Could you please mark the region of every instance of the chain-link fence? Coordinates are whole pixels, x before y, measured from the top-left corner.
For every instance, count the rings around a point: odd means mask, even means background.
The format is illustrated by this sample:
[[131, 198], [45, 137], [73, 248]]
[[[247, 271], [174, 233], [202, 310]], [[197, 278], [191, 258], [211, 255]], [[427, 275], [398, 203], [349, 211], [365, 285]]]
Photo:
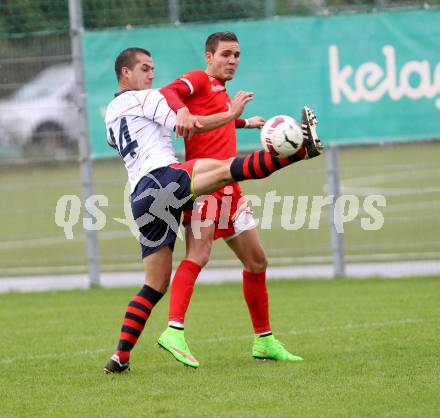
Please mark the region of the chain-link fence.
[[[71, 49], [69, 31], [68, 1], [32, 0], [18, 2], [9, 0], [0, 3], [0, 130], [1, 134], [0, 156], [13, 157], [65, 158], [75, 153], [75, 119], [70, 117], [73, 112], [72, 94], [73, 84], [73, 73], [66, 64], [71, 63]], [[199, 22], [206, 23], [237, 19], [260, 19], [291, 15], [321, 15], [354, 11], [371, 12], [396, 8], [427, 8], [440, 5], [440, 0], [420, 1], [365, 0], [361, 1], [333, 0], [329, 1], [278, 0], [236, 1], [231, 0], [211, 1], [176, 0], [160, 1], [131, 1], [83, 0], [83, 28], [90, 30]], [[61, 85], [65, 79], [70, 86]], [[54, 81], [47, 84], [49, 78]]]
[[[69, 24], [68, 1], [31, 0], [25, 1], [3, 0], [0, 5], [0, 216], [2, 220], [0, 236], [0, 276], [86, 272], [85, 238], [82, 226], [82, 211], [73, 229], [74, 240], [67, 240], [63, 230], [55, 224], [54, 213], [58, 199], [63, 195], [81, 195], [79, 168], [77, 160], [76, 114]], [[347, 260], [352, 262], [418, 260], [439, 259], [439, 243], [434, 232], [439, 230], [438, 145], [421, 144], [416, 146], [346, 148], [341, 151], [341, 171], [343, 190], [354, 193], [381, 192], [390, 198], [392, 204], [383, 212], [390, 221], [381, 236], [359, 234], [355, 226], [349, 226], [346, 238]], [[264, 0], [251, 1], [213, 0], [126, 1], [82, 0], [83, 23], [86, 30], [141, 27], [153, 25], [175, 25], [196, 22], [211, 23], [238, 19], [251, 20], [293, 15], [323, 15], [351, 12], [379, 12], [386, 9], [403, 8], [427, 8], [439, 6], [439, 0], [428, 1]], [[125, 217], [123, 192], [125, 174], [119, 160], [94, 162], [97, 193], [108, 196], [109, 205], [105, 213], [108, 221], [106, 227], [99, 232], [102, 267], [104, 271], [131, 270], [140, 268], [138, 244], [126, 227], [117, 220]], [[284, 235], [280, 219], [277, 234], [267, 230], [261, 231], [263, 241], [273, 265], [327, 263], [331, 261], [330, 238], [324, 218], [319, 232], [302, 230]], [[295, 194], [311, 195], [322, 193], [325, 182], [325, 159], [297, 172]], [[264, 187], [246, 186], [244, 191], [263, 195], [275, 187], [288, 194], [291, 180], [286, 174], [264, 183]], [[213, 252], [213, 266], [236, 265], [225, 246]], [[175, 259], [181, 259], [184, 253], [183, 244], [178, 242]], [[313, 179], [311, 189], [306, 186]], [[425, 155], [430, 157], [426, 164]]]

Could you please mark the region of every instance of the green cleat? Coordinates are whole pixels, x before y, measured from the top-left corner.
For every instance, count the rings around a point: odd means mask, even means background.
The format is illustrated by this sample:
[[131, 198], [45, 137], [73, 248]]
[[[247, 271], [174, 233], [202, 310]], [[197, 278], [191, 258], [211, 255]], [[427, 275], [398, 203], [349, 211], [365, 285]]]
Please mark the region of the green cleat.
[[175, 357], [175, 359], [183, 363], [188, 366], [195, 368], [199, 368], [199, 362], [191, 353], [185, 340], [184, 334], [184, 330], [179, 330], [174, 328], [168, 327], [161, 335], [158, 340], [159, 346], [168, 351]]
[[275, 339], [273, 335], [262, 337], [255, 337], [253, 349], [252, 354], [255, 359], [262, 360], [269, 359], [278, 361], [282, 361], [297, 362], [303, 361], [303, 357], [296, 356], [290, 353], [286, 350], [281, 342]]

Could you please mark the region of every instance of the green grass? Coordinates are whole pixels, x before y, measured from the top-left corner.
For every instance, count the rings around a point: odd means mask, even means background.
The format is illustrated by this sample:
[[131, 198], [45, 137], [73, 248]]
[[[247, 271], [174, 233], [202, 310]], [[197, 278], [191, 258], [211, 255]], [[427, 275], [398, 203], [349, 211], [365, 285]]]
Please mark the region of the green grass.
[[278, 337], [295, 353], [306, 358], [302, 364], [284, 364], [254, 361], [250, 356], [252, 340], [250, 323], [239, 284], [197, 286], [187, 318], [187, 337], [192, 351], [201, 361], [200, 370], [187, 369], [155, 346], [155, 341], [166, 324], [168, 300], [162, 301], [154, 312], [132, 356], [132, 372], [121, 376], [107, 376], [102, 373], [102, 367], [114, 348], [126, 303], [138, 289], [98, 289], [79, 291], [0, 295], [0, 345], [1, 349], [0, 400], [0, 417], [92, 417], [96, 416], [209, 417], [439, 417], [440, 369], [439, 361], [440, 331], [440, 277], [398, 280], [270, 281], [269, 286], [272, 326]]
[[[435, 260], [440, 258], [440, 242], [438, 235], [440, 224], [440, 142], [424, 144], [400, 144], [395, 146], [346, 148], [340, 149], [340, 162], [343, 193], [357, 196], [362, 206], [365, 194], [384, 194], [388, 206], [382, 209], [385, 219], [384, 227], [378, 231], [364, 231], [360, 224], [360, 218], [367, 215], [363, 211], [351, 222], [345, 225], [344, 236], [347, 262], [403, 261], [410, 260]], [[82, 217], [74, 229], [74, 240], [66, 240], [62, 229], [55, 224], [54, 216], [57, 200], [64, 194], [81, 194], [78, 166], [69, 162], [49, 165], [5, 167], [0, 168], [0, 217], [2, 221], [0, 232], [0, 276], [86, 272], [85, 244]], [[107, 217], [107, 224], [99, 234], [101, 265], [104, 271], [118, 271], [138, 270], [140, 265], [138, 243], [124, 226], [114, 221], [114, 217], [123, 218], [123, 189], [126, 182], [126, 173], [120, 160], [116, 159], [95, 162], [96, 193], [107, 195], [110, 206], [101, 208]], [[271, 229], [259, 229], [261, 239], [270, 259], [271, 265], [331, 263], [330, 239], [327, 210], [323, 209], [319, 230], [308, 230], [310, 202], [307, 211], [306, 226], [296, 231], [286, 231], [281, 226], [281, 203], [275, 205]], [[280, 196], [310, 196], [327, 194], [326, 162], [324, 157], [297, 164], [262, 181], [243, 183], [244, 192], [262, 198], [273, 189]], [[226, 266], [239, 265], [223, 242], [217, 242], [209, 266]], [[175, 262], [184, 256], [184, 243], [178, 240], [175, 252]], [[256, 218], [261, 218], [263, 211], [258, 205], [254, 207]], [[292, 210], [296, 212], [296, 199]]]

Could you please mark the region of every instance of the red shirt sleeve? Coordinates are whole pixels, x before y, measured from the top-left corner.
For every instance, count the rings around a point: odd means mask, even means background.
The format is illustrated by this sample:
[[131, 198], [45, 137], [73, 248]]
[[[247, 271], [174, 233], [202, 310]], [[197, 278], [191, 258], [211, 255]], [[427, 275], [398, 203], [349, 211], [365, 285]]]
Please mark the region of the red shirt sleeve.
[[208, 76], [204, 71], [197, 70], [186, 73], [178, 79], [158, 90], [163, 94], [170, 108], [176, 113], [181, 108], [186, 106], [184, 103], [184, 98], [201, 91], [204, 89], [208, 81]]
[[180, 108], [186, 107], [182, 100], [186, 96], [188, 96], [190, 92], [189, 88], [186, 83], [180, 80], [176, 80], [164, 87], [159, 90], [160, 92], [165, 98], [169, 106], [173, 111], [177, 113]]
[[246, 122], [245, 119], [239, 118], [235, 120], [235, 128], [244, 128], [246, 126]]
[[187, 84], [190, 90], [190, 95], [197, 93], [205, 89], [208, 82], [209, 78], [208, 74], [201, 70], [195, 70], [184, 74], [178, 79]]

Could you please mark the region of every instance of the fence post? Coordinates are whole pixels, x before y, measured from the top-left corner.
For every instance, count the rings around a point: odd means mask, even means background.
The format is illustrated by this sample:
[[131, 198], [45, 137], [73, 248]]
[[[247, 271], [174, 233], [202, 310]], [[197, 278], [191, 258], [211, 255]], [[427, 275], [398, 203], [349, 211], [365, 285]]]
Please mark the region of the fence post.
[[179, 0], [170, 0], [168, 1], [169, 5], [169, 19], [171, 24], [177, 24], [180, 22], [179, 17]]
[[376, 9], [380, 12], [381, 11], [386, 7], [386, 0], [375, 0]]
[[[93, 173], [87, 129], [86, 102], [86, 98], [84, 84], [82, 46], [83, 21], [82, 14], [81, 1], [75, 0], [69, 0], [70, 39], [71, 37], [72, 58], [75, 76], [76, 93], [75, 101], [79, 115], [78, 137], [79, 145], [79, 158], [82, 188], [83, 205], [87, 198], [94, 194]], [[88, 269], [91, 287], [99, 285], [100, 280], [99, 251], [97, 235], [96, 231], [86, 230], [86, 251], [88, 262]]]
[[275, 13], [275, 1], [273, 0], [265, 0], [265, 16], [266, 18], [270, 18], [274, 17]]
[[339, 223], [341, 215], [340, 211], [336, 210], [336, 202], [340, 194], [339, 164], [338, 161], [338, 149], [336, 145], [330, 145], [326, 150], [327, 171], [328, 189], [328, 194], [334, 196], [333, 202], [331, 203], [329, 211], [329, 218], [331, 239], [334, 273], [334, 277], [345, 277], [344, 245], [343, 234], [337, 231], [336, 226]]

